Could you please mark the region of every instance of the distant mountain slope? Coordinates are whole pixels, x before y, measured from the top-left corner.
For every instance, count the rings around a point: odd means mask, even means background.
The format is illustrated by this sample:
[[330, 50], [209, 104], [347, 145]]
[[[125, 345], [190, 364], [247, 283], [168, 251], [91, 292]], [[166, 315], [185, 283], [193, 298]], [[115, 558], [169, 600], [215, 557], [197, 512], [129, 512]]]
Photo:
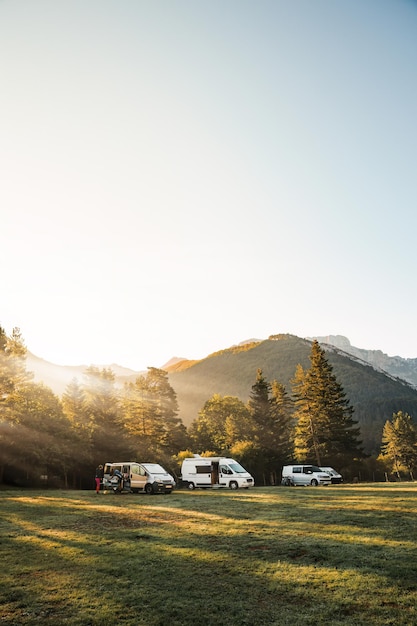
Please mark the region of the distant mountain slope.
[[[215, 393], [236, 396], [246, 402], [256, 378], [257, 368], [262, 369], [264, 376], [270, 381], [276, 379], [284, 385], [291, 394], [291, 383], [297, 364], [301, 364], [305, 368], [310, 367], [311, 341], [290, 335], [278, 335], [273, 339], [242, 345], [218, 352], [192, 365], [188, 361], [186, 368], [181, 370], [178, 363], [173, 371], [168, 369], [170, 382], [178, 397], [181, 418], [187, 426], [195, 418], [206, 401]], [[379, 451], [382, 429], [386, 420], [391, 419], [393, 413], [402, 410], [417, 417], [417, 390], [407, 384], [352, 358], [348, 355], [329, 346], [326, 355], [355, 410], [355, 417], [359, 422], [365, 447], [368, 452]]]
[[[289, 335], [277, 335], [265, 340], [247, 340], [236, 346], [214, 353], [199, 361], [173, 358], [161, 368], [168, 372], [170, 382], [177, 395], [181, 417], [185, 425], [189, 425], [197, 416], [204, 403], [216, 393], [235, 396], [246, 402], [256, 378], [257, 368], [262, 369], [266, 378], [271, 381], [275, 379], [283, 384], [291, 395], [291, 383], [297, 364], [301, 364], [304, 368], [310, 367], [311, 340]], [[326, 351], [326, 355], [355, 410], [355, 417], [359, 422], [366, 451], [370, 453], [379, 451], [383, 426], [386, 420], [392, 418], [392, 414], [400, 410], [405, 411], [417, 419], [417, 389], [411, 386], [417, 373], [413, 374], [417, 359], [403, 359], [399, 357], [389, 357], [378, 351], [368, 351], [352, 347], [345, 337], [338, 336], [316, 337]], [[58, 366], [27, 352], [27, 370], [34, 372], [35, 381], [42, 382], [53, 390], [55, 394], [61, 395], [74, 377], [82, 383], [87, 366]], [[147, 373], [113, 365], [97, 365], [100, 369], [107, 367], [114, 371], [117, 384], [121, 385], [126, 381], [134, 381], [139, 375]], [[373, 365], [366, 363], [369, 358]]]
[[[27, 355], [26, 364], [27, 370], [34, 373], [34, 378], [35, 382], [42, 382], [47, 386], [51, 388], [55, 394], [60, 395], [64, 392], [68, 384], [75, 378], [81, 383], [83, 382], [84, 372], [89, 366], [85, 365], [73, 366], [63, 366], [54, 364], [40, 358], [28, 351]], [[115, 364], [111, 365], [99, 365], [99, 369], [106, 368], [110, 368], [114, 372], [117, 379], [140, 375], [129, 368], [125, 368]]]
[[326, 345], [335, 347], [350, 355], [368, 363], [377, 369], [383, 370], [392, 376], [403, 379], [417, 388], [417, 358], [403, 358], [399, 356], [395, 356], [391, 357], [379, 350], [368, 350], [359, 348], [352, 346], [348, 338], [340, 335], [328, 335], [330, 336], [314, 337], [310, 339], [316, 339], [325, 347]]

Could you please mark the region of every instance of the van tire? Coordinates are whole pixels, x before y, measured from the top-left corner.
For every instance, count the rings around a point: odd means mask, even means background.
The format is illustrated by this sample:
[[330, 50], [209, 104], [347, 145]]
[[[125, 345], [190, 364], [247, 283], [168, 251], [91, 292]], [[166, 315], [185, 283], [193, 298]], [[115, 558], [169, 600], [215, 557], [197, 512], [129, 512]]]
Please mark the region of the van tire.
[[235, 481], [231, 481], [229, 484], [230, 489], [235, 490], [239, 489], [238, 488], [238, 483]]
[[189, 482], [187, 486], [189, 490], [194, 490], [195, 488], [195, 486], [193, 482]]
[[145, 487], [145, 493], [149, 495], [152, 495], [154, 492], [152, 485], [148, 483]]
[[318, 486], [318, 481], [316, 479], [312, 479], [311, 482], [311, 486], [315, 486], [314, 487]]

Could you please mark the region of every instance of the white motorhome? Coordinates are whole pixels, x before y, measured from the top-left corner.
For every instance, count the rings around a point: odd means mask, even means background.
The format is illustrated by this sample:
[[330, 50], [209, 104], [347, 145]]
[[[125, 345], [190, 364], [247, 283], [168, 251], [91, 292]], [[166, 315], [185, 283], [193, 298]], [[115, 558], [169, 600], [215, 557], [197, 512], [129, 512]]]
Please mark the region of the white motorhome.
[[198, 487], [203, 488], [216, 488], [227, 487], [231, 489], [248, 488], [254, 486], [254, 479], [237, 461], [231, 458], [221, 457], [202, 457], [198, 455], [194, 455], [194, 457], [183, 459], [181, 474], [182, 483], [191, 490]]
[[331, 478], [329, 474], [325, 472], [319, 467], [312, 465], [304, 464], [306, 465], [287, 465], [282, 468], [282, 484], [286, 486], [304, 486], [311, 485], [309, 486], [327, 485], [331, 484]]
[[[174, 478], [160, 465], [156, 463], [141, 463], [135, 462], [113, 463], [107, 462], [104, 467], [103, 488], [104, 490], [140, 492], [144, 492], [148, 494], [161, 493], [167, 494], [171, 493], [176, 484]], [[115, 473], [119, 472], [124, 477], [119, 481], [114, 479]]]

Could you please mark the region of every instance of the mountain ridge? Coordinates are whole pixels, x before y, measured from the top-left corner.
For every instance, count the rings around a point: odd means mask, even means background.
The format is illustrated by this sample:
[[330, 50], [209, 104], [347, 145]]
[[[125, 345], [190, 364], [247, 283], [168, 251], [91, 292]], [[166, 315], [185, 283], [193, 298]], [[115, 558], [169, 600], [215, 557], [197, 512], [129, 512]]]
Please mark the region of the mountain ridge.
[[327, 346], [331, 346], [344, 352], [353, 357], [358, 358], [374, 367], [376, 369], [387, 373], [396, 378], [402, 379], [417, 388], [417, 358], [406, 358], [398, 356], [389, 356], [380, 350], [372, 350], [364, 349], [352, 346], [348, 338], [342, 335], [331, 335], [327, 336], [316, 336], [309, 339], [316, 339], [326, 349]]
[[[180, 418], [186, 427], [197, 417], [204, 405], [214, 394], [237, 397], [244, 402], [248, 400], [258, 369], [262, 369], [265, 378], [271, 382], [275, 380], [279, 381], [291, 396], [292, 382], [297, 366], [301, 365], [305, 370], [310, 367], [311, 344], [314, 338], [302, 338], [288, 334], [276, 334], [265, 340], [252, 339], [213, 353], [201, 360], [190, 360], [174, 357], [160, 368], [167, 372], [169, 381], [177, 396]], [[352, 407], [360, 428], [365, 451], [372, 454], [379, 451], [383, 426], [387, 419], [400, 410], [417, 417], [417, 359], [406, 360], [399, 357], [389, 357], [380, 351], [367, 351], [351, 346], [349, 340], [341, 335], [317, 338], [325, 350], [326, 356]], [[34, 372], [34, 380], [48, 385], [56, 394], [61, 395], [69, 383], [75, 378], [81, 382], [87, 366], [56, 366], [28, 352], [27, 369]], [[99, 369], [110, 368], [114, 371], [116, 386], [121, 387], [125, 381], [134, 381], [138, 376], [147, 374], [114, 364], [97, 366]]]
[[[335, 349], [343, 352], [352, 357], [359, 359], [375, 368], [395, 378], [401, 379], [417, 388], [417, 358], [406, 358], [398, 356], [390, 356], [380, 350], [371, 350], [354, 347], [345, 335], [334, 335], [305, 337], [307, 341], [317, 340], [324, 349]], [[50, 387], [56, 394], [61, 395], [73, 378], [82, 379], [87, 368], [93, 365], [57, 365], [27, 351], [27, 370], [33, 372], [35, 382], [41, 382]], [[219, 353], [229, 350], [243, 349], [249, 345], [262, 342], [264, 339], [251, 338], [217, 352], [208, 355], [203, 359], [195, 360], [182, 357], [172, 357], [160, 368], [171, 373], [190, 368], [199, 362]], [[117, 380], [121, 381], [134, 379], [138, 376], [146, 374], [146, 371], [133, 369], [115, 363], [111, 364], [95, 364], [100, 369], [107, 368], [113, 371]]]
[[[256, 379], [257, 370], [261, 368], [265, 378], [271, 382], [276, 380], [282, 384], [291, 396], [293, 379], [298, 365], [305, 369], [309, 369], [312, 340], [299, 338], [293, 335], [275, 335], [266, 340], [217, 352], [197, 363], [169, 371], [169, 381], [176, 393], [183, 423], [187, 426], [196, 418], [207, 400], [215, 394], [238, 397], [242, 402], [247, 402]], [[326, 356], [354, 411], [354, 416], [360, 425], [365, 452], [370, 453], [378, 452], [381, 444], [382, 429], [387, 419], [391, 419], [394, 413], [401, 411], [417, 416], [417, 388], [407, 381], [375, 367], [357, 357], [353, 357], [342, 350], [327, 343]]]

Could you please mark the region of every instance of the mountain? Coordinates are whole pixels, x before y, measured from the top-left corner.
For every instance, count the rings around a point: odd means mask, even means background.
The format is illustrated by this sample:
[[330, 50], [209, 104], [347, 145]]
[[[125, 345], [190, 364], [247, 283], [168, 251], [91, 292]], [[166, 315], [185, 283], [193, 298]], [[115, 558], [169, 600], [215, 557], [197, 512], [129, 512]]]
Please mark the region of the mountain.
[[352, 346], [348, 338], [340, 335], [330, 335], [325, 337], [314, 337], [310, 339], [316, 339], [324, 348], [332, 346], [340, 350], [353, 357], [371, 365], [376, 369], [381, 370], [395, 377], [406, 381], [417, 388], [417, 358], [403, 358], [399, 356], [395, 356], [391, 357], [379, 350], [370, 350], [362, 349]]
[[[185, 361], [167, 369], [170, 382], [177, 395], [182, 421], [187, 425], [196, 417], [206, 401], [215, 394], [236, 396], [246, 402], [256, 379], [257, 369], [260, 368], [268, 381], [279, 380], [291, 394], [291, 382], [298, 364], [307, 370], [310, 366], [311, 341], [291, 335], [277, 335], [263, 341], [256, 341], [233, 347], [213, 354], [198, 362]], [[378, 451], [380, 447], [382, 430], [386, 420], [392, 418], [393, 413], [401, 410], [417, 417], [417, 390], [408, 383], [353, 357], [329, 344], [325, 344], [326, 356], [355, 411], [354, 415], [360, 426], [365, 451], [369, 453]]]
[[[83, 380], [84, 372], [89, 366], [85, 365], [73, 366], [62, 366], [51, 363], [35, 355], [28, 351], [27, 353], [26, 366], [28, 371], [33, 372], [35, 382], [41, 382], [52, 389], [55, 394], [61, 395], [69, 383], [75, 378], [81, 383]], [[106, 368], [111, 369], [115, 374], [117, 380], [125, 378], [129, 378], [138, 376], [139, 372], [114, 364], [109, 365], [97, 365], [101, 369]]]
[[[187, 426], [195, 419], [207, 400], [215, 394], [236, 396], [246, 403], [256, 378], [257, 370], [261, 368], [268, 381], [277, 380], [284, 385], [291, 395], [291, 382], [298, 364], [307, 369], [310, 365], [309, 357], [313, 338], [305, 339], [286, 334], [272, 336], [266, 340], [252, 339], [212, 354], [201, 360], [171, 359], [161, 369], [167, 370], [170, 383], [177, 394], [180, 417]], [[379, 452], [383, 424], [397, 411], [402, 410], [417, 418], [417, 359], [403, 359], [399, 357], [390, 357], [379, 351], [369, 351], [353, 347], [347, 338], [342, 336], [316, 337], [323, 347], [337, 377], [355, 411], [354, 416], [359, 422], [365, 451], [369, 453]], [[56, 394], [61, 395], [70, 381], [76, 377], [81, 383], [87, 366], [61, 366], [50, 363], [28, 352], [26, 368], [34, 373], [35, 381], [42, 382], [51, 388]], [[133, 381], [137, 376], [147, 374], [114, 364], [96, 366], [101, 369], [105, 367], [114, 370], [117, 385], [121, 385], [126, 381]]]

